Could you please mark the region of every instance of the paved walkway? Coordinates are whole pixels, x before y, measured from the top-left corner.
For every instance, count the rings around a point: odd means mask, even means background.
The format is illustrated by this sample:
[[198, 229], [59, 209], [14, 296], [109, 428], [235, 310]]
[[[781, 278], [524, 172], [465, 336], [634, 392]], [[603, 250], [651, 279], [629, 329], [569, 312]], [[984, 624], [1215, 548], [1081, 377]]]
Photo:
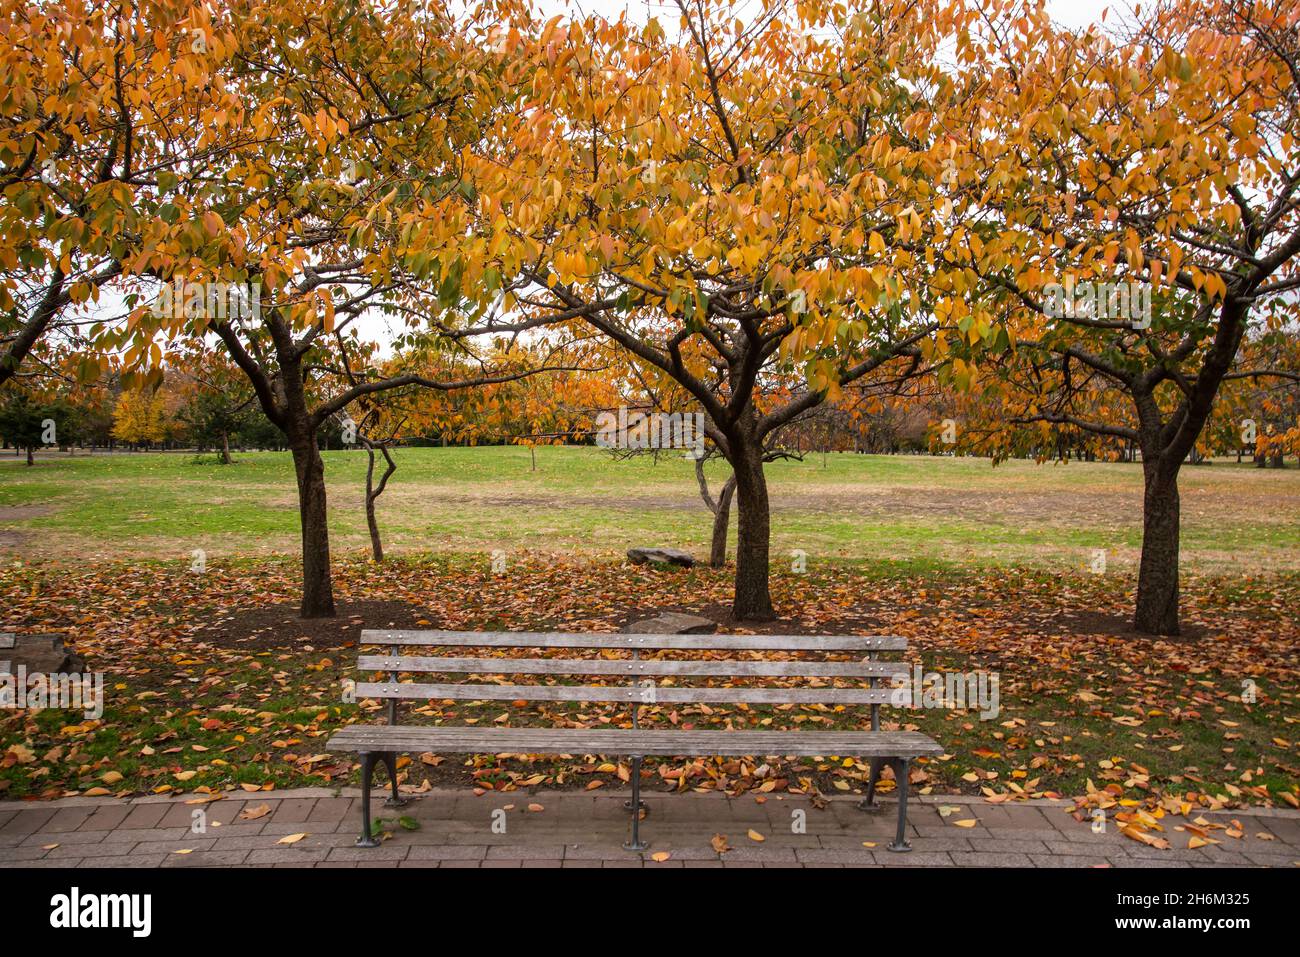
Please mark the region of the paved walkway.
[[[416, 796], [402, 812], [385, 810], [381, 798], [372, 803], [378, 815], [393, 821], [400, 814], [419, 822], [418, 830], [393, 825], [393, 837], [374, 850], [353, 847], [359, 821], [358, 790], [303, 789], [242, 795], [204, 804], [187, 804], [185, 798], [72, 798], [49, 802], [0, 802], [0, 867], [72, 866], [101, 867], [250, 866], [518, 867], [523, 866], [605, 867], [912, 866], [1156, 867], [1300, 866], [1300, 811], [1265, 810], [1204, 815], [1215, 823], [1241, 822], [1243, 839], [1212, 833], [1221, 843], [1188, 850], [1189, 833], [1172, 830], [1182, 819], [1167, 820], [1172, 850], [1154, 849], [1120, 834], [1113, 822], [1102, 835], [1068, 815], [1065, 801], [991, 805], [977, 799], [940, 797], [915, 802], [910, 817], [911, 854], [887, 852], [895, 821], [893, 804], [875, 816], [855, 810], [856, 798], [830, 798], [822, 811], [802, 797], [732, 798], [719, 794], [646, 794], [650, 812], [641, 832], [652, 847], [641, 854], [624, 852], [619, 844], [628, 837], [624, 792], [474, 793], [462, 790], [433, 791]], [[720, 853], [710, 844], [721, 834], [728, 849]]]

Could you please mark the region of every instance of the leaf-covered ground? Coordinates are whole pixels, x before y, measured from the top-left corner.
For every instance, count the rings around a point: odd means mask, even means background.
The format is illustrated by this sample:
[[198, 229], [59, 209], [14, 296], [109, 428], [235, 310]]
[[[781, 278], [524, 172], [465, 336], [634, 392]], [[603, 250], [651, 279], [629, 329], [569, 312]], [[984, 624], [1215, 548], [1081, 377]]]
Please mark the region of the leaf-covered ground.
[[[611, 630], [657, 609], [692, 610], [722, 618], [730, 591], [729, 573], [705, 569], [677, 572], [541, 557], [512, 562], [506, 575], [492, 575], [486, 555], [392, 561], [379, 568], [353, 556], [336, 563], [340, 619], [306, 624], [294, 616], [297, 564], [284, 560], [212, 564], [199, 575], [183, 564], [75, 565], [8, 563], [0, 568], [1, 630], [62, 632], [93, 669], [106, 672], [107, 707], [100, 721], [63, 711], [0, 712], [0, 793], [7, 797], [267, 789], [357, 781], [349, 756], [324, 752], [325, 737], [347, 722], [378, 719], [374, 702], [342, 703], [361, 627]], [[1011, 800], [1066, 796], [1128, 816], [1231, 805], [1296, 805], [1300, 781], [1297, 753], [1297, 576], [1193, 578], [1185, 584], [1185, 637], [1162, 641], [1132, 634], [1125, 625], [1132, 584], [1120, 576], [1061, 577], [1028, 568], [986, 577], [887, 565], [843, 565], [774, 577], [774, 596], [785, 617], [762, 631], [799, 633], [899, 633], [912, 640], [911, 658], [930, 670], [998, 672], [1001, 713], [984, 721], [973, 711], [887, 710], [888, 727], [919, 728], [939, 740], [947, 753], [916, 768], [913, 783], [928, 793], [964, 792]], [[456, 784], [505, 790], [535, 785], [599, 788], [628, 778], [616, 755], [575, 760], [417, 755], [402, 762], [405, 785]], [[860, 791], [867, 767], [852, 757], [818, 761], [760, 763], [735, 759], [657, 759], [659, 787], [810, 791]], [[689, 727], [862, 727], [863, 711], [804, 706], [768, 709], [658, 706], [642, 708], [642, 723]], [[615, 705], [430, 703], [407, 715], [415, 723], [628, 724], [629, 714]]]

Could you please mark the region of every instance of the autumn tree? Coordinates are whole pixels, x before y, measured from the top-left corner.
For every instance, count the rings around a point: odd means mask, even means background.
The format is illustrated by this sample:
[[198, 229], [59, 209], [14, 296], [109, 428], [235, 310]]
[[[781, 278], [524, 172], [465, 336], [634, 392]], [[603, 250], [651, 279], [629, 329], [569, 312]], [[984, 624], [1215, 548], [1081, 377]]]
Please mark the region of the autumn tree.
[[164, 394], [155, 391], [124, 390], [119, 397], [113, 412], [113, 436], [122, 441], [139, 445], [146, 445], [163, 440], [167, 436], [168, 423], [166, 415]]
[[[669, 39], [656, 20], [641, 28], [596, 17], [500, 31], [498, 43], [512, 54], [520, 104], [466, 160], [470, 191], [415, 213], [404, 228], [410, 256], [422, 253], [438, 263], [439, 274], [471, 290], [483, 305], [504, 292], [503, 308], [471, 328], [497, 330], [575, 324], [608, 338], [634, 361], [671, 377], [706, 416], [707, 434], [734, 470], [739, 519], [733, 615], [744, 621], [774, 617], [769, 587], [770, 507], [764, 469], [773, 432], [887, 362], [917, 358], [921, 342], [937, 328], [910, 243], [919, 242], [929, 181], [933, 176], [929, 98], [946, 85], [935, 58], [943, 37], [966, 13], [937, 3], [801, 4], [791, 14], [770, 6], [747, 18], [737, 3], [681, 0], [679, 39]], [[794, 375], [805, 383], [783, 403], [761, 404]], [[453, 246], [437, 238], [449, 217], [460, 221]]]
[[[1034, 420], [1133, 442], [1140, 449], [1144, 476], [1143, 537], [1134, 625], [1143, 632], [1175, 636], [1179, 631], [1179, 469], [1191, 454], [1246, 337], [1294, 318], [1300, 236], [1300, 155], [1295, 141], [1300, 63], [1296, 5], [1203, 1], [1144, 5], [1140, 16], [1112, 32], [1061, 30], [1035, 4], [1000, 4], [957, 45], [960, 84], [981, 95], [982, 107], [945, 115], [956, 149], [939, 183], [956, 217], [940, 254], [980, 277], [979, 303], [996, 309], [1005, 336], [996, 343], [997, 358], [968, 349], [965, 357], [1008, 382], [1008, 426]], [[1122, 397], [1121, 415], [1092, 416], [1089, 405], [1118, 408], [1107, 396]]]
[[251, 387], [243, 373], [220, 349], [196, 348], [172, 357], [167, 370], [167, 384], [177, 391], [178, 405], [175, 417], [178, 424], [184, 428], [187, 437], [201, 448], [210, 446], [219, 450], [222, 464], [231, 464], [230, 439], [247, 427], [252, 416], [258, 413]]
[[208, 165], [222, 151], [252, 140], [247, 129], [228, 126], [220, 132], [203, 120], [230, 108], [226, 94], [196, 51], [206, 45], [199, 6], [188, 0], [95, 3], [71, 0], [34, 4], [15, 0], [1, 0], [0, 5], [0, 251], [0, 385], [14, 375], [36, 346], [56, 330], [74, 337], [81, 349], [78, 374], [88, 381], [108, 368], [117, 344], [92, 335], [101, 290], [116, 286], [125, 274], [148, 265], [148, 249], [166, 242], [178, 227], [178, 211], [171, 201], [178, 192], [211, 187]]
[[406, 204], [431, 201], [457, 189], [458, 142], [477, 139], [492, 104], [493, 58], [483, 45], [474, 43], [476, 13], [457, 20], [439, 6], [395, 8], [338, 0], [303, 7], [232, 0], [214, 7], [192, 7], [183, 30], [195, 39], [176, 67], [206, 103], [219, 91], [221, 108], [203, 110], [200, 135], [225, 147], [205, 160], [202, 183], [176, 183], [166, 212], [175, 229], [126, 260], [125, 272], [154, 280], [132, 290], [140, 299], [128, 322], [101, 333], [101, 341], [120, 350], [124, 363], [158, 372], [160, 342], [216, 338], [246, 378], [264, 415], [282, 433], [294, 459], [302, 534], [304, 618], [334, 615], [324, 474], [317, 438], [321, 426], [364, 396], [412, 385], [436, 389], [462, 388], [524, 375], [528, 370], [495, 375], [487, 368], [469, 380], [433, 381], [416, 373], [384, 374], [355, 360], [366, 351], [354, 328], [357, 319], [372, 309], [417, 323], [441, 313], [437, 290], [413, 283], [397, 255], [396, 215]]

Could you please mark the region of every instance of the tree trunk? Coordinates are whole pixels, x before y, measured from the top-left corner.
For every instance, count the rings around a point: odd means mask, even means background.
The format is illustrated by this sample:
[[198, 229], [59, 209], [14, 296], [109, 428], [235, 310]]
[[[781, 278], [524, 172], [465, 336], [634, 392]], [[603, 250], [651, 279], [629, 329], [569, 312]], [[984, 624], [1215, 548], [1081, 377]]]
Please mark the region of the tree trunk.
[[26, 465], [30, 467], [34, 465], [34, 458], [33, 449], [30, 445], [26, 450]]
[[1180, 506], [1177, 482], [1178, 467], [1162, 467], [1156, 456], [1147, 456], [1144, 451], [1144, 491], [1143, 536], [1134, 627], [1138, 630], [1150, 634], [1175, 636], [1180, 633], [1179, 616], [1179, 558]]
[[367, 443], [366, 448], [368, 459], [366, 478], [365, 505], [366, 518], [372, 547], [372, 558], [375, 563], [383, 563], [383, 548], [376, 517], [374, 483], [375, 453], [373, 446]]
[[769, 621], [775, 618], [769, 588], [770, 507], [763, 466], [762, 450], [757, 443], [737, 443], [733, 440], [734, 458], [732, 462], [739, 508], [733, 617], [740, 621]]
[[304, 428], [290, 438], [298, 485], [302, 539], [303, 589], [300, 614], [304, 618], [326, 618], [336, 615], [332, 587], [324, 469], [314, 432]]
[[710, 567], [719, 568], [725, 567], [731, 503], [735, 489], [736, 481], [733, 475], [725, 483], [720, 492], [714, 516], [710, 560]]
[[230, 452], [228, 432], [222, 430], [222, 463], [226, 465], [232, 464]]
[[376, 488], [374, 481], [375, 453], [376, 444], [362, 436], [361, 441], [368, 452], [368, 465], [367, 469], [365, 503], [367, 521], [372, 547], [373, 560], [377, 563], [382, 563], [384, 559], [383, 550], [376, 514], [375, 502], [385, 489], [389, 479], [396, 470], [396, 465], [385, 444], [379, 446], [386, 462], [386, 470]]

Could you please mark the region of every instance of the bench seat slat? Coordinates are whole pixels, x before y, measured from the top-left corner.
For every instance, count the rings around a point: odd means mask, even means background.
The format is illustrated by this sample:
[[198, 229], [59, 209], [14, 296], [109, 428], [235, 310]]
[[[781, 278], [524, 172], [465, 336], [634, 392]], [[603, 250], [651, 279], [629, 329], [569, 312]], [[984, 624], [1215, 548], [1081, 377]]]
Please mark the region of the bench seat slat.
[[716, 661], [501, 658], [431, 657], [360, 655], [357, 668], [362, 671], [421, 673], [607, 675], [695, 676], [699, 677], [738, 676], [771, 677], [868, 677], [889, 678], [910, 673], [910, 665], [900, 662], [749, 661], [728, 660]]
[[933, 739], [915, 731], [846, 732], [832, 731], [671, 731], [620, 729], [576, 729], [382, 726], [355, 724], [341, 729], [325, 744], [329, 751], [374, 751], [472, 753], [655, 755], [727, 756], [768, 755], [883, 757], [936, 756], [944, 751]]
[[506, 700], [529, 700], [652, 703], [731, 703], [764, 704], [792, 703], [889, 704], [893, 693], [890, 689], [794, 688], [702, 687], [554, 685], [436, 684], [383, 682], [379, 683], [356, 683], [355, 690], [356, 698], [401, 699]]
[[361, 645], [434, 646], [548, 648], [644, 648], [689, 650], [866, 651], [907, 650], [907, 638], [896, 636], [733, 635], [727, 634], [692, 635], [662, 635], [526, 632], [461, 632], [430, 630], [384, 630], [366, 629], [361, 632]]

